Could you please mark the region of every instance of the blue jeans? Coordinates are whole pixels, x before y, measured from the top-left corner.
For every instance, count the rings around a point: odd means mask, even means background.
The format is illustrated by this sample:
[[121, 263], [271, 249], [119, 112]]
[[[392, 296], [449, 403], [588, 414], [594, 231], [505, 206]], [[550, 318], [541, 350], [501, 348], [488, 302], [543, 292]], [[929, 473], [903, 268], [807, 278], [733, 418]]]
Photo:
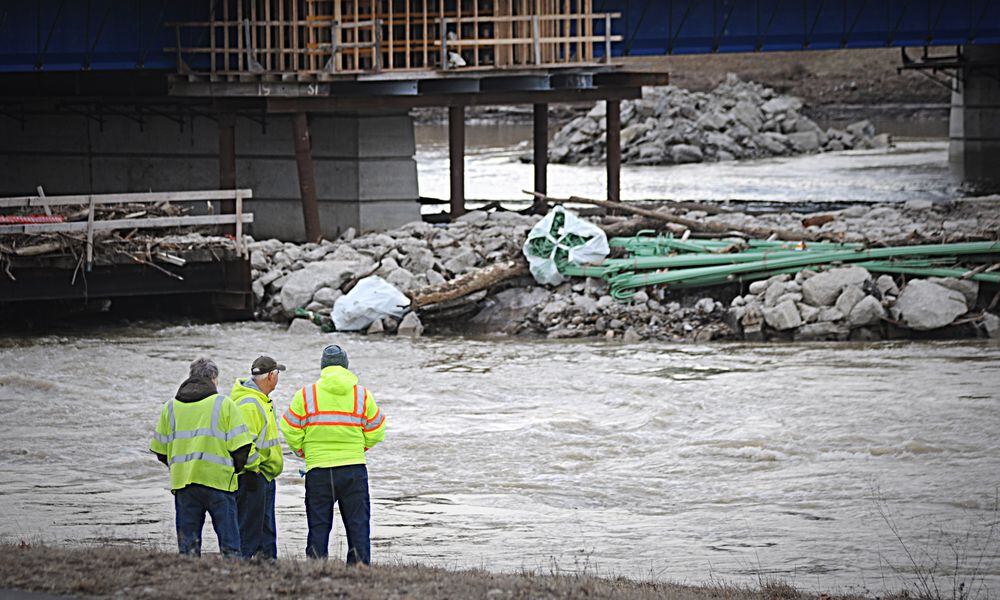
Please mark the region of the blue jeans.
[[206, 511], [211, 517], [222, 554], [228, 556], [240, 556], [240, 540], [235, 492], [227, 492], [196, 484], [191, 484], [174, 492], [178, 545], [180, 554], [201, 556], [202, 534]]
[[306, 475], [305, 490], [305, 501], [308, 526], [307, 555], [316, 558], [326, 558], [328, 554], [328, 544], [333, 522], [334, 505], [338, 502], [348, 541], [347, 564], [370, 564], [370, 503], [366, 465], [349, 465], [339, 467], [310, 469]]
[[247, 472], [239, 476], [239, 488], [237, 492], [237, 507], [241, 545], [241, 553], [244, 558], [251, 558], [255, 556], [262, 558], [277, 559], [275, 515], [275, 481], [269, 481], [259, 473]]

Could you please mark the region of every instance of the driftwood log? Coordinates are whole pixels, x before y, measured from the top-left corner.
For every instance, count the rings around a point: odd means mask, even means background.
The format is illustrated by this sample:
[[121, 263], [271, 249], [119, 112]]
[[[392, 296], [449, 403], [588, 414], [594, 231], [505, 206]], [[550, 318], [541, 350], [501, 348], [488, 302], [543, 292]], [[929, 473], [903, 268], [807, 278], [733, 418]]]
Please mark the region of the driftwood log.
[[631, 206], [627, 203], [586, 198], [574, 196], [564, 199], [551, 198], [537, 192], [525, 191], [531, 195], [543, 198], [548, 202], [555, 203], [575, 203], [588, 204], [637, 215], [662, 222], [684, 226], [694, 232], [705, 232], [723, 235], [728, 235], [734, 232], [757, 238], [767, 238], [773, 235], [777, 238], [788, 241], [816, 241], [820, 239], [832, 239], [831, 236], [818, 236], [807, 232], [786, 230], [774, 228], [746, 227], [734, 227], [724, 224], [686, 218], [660, 211]]
[[411, 291], [408, 295], [411, 299], [413, 308], [418, 308], [448, 302], [471, 294], [475, 292], [488, 289], [502, 282], [529, 274], [528, 264], [522, 257], [518, 259], [492, 265], [460, 276], [452, 280], [436, 286], [430, 286]]

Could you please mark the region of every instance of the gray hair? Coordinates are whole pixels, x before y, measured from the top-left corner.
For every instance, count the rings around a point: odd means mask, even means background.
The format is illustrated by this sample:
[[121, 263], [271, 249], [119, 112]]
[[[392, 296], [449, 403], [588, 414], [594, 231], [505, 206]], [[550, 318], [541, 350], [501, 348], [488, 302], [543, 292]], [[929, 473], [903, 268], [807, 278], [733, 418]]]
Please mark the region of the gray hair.
[[190, 364], [189, 373], [189, 377], [196, 378], [213, 379], [213, 380], [218, 378], [219, 372], [217, 365], [211, 360], [206, 358], [198, 358]]
[[251, 373], [251, 377], [253, 381], [258, 383], [265, 380], [272, 373], [276, 372], [276, 369], [271, 371], [255, 375]]

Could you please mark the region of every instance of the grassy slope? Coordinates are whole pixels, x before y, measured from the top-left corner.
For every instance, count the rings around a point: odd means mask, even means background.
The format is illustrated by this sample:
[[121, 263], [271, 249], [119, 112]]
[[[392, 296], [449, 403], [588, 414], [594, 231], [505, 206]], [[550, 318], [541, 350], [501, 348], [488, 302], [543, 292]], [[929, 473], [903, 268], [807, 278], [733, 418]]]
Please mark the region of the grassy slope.
[[244, 599], [283, 597], [298, 598], [607, 598], [701, 600], [803, 600], [817, 597], [781, 584], [767, 584], [756, 590], [723, 585], [704, 587], [646, 583], [622, 579], [606, 579], [585, 575], [498, 574], [475, 570], [456, 571], [415, 565], [379, 566], [364, 569], [346, 568], [340, 561], [281, 560], [274, 564], [226, 560], [214, 555], [197, 560], [152, 550], [118, 547], [59, 548], [39, 545], [19, 546], [0, 544], [0, 597], [5, 588], [89, 597], [182, 598], [234, 595]]

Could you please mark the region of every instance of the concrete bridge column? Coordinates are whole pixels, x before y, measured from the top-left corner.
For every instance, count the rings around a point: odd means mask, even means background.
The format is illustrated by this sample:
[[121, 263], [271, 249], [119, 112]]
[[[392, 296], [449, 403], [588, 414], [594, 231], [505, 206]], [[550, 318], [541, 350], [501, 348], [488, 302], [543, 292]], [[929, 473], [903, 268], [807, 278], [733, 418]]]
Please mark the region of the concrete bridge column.
[[951, 104], [949, 158], [953, 173], [958, 180], [976, 190], [987, 191], [1000, 190], [1000, 45], [986, 46], [964, 46], [963, 53], [966, 65], [956, 78]]

